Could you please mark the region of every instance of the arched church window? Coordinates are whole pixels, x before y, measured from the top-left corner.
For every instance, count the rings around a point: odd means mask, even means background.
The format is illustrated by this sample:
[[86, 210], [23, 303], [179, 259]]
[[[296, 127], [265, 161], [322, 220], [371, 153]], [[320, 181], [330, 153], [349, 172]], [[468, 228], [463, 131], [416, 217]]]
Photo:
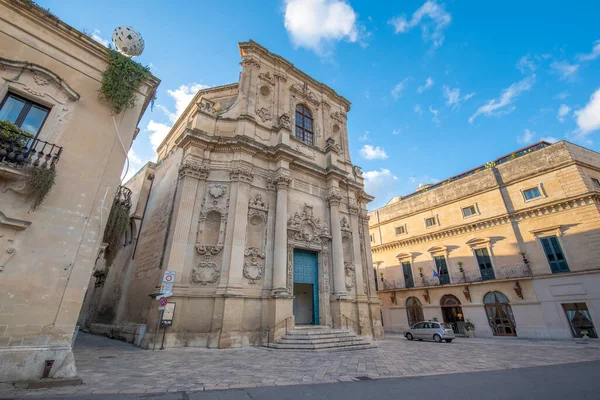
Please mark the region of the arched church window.
[[303, 104], [296, 105], [296, 120], [295, 137], [300, 140], [311, 145], [314, 145], [313, 120], [311, 111]]

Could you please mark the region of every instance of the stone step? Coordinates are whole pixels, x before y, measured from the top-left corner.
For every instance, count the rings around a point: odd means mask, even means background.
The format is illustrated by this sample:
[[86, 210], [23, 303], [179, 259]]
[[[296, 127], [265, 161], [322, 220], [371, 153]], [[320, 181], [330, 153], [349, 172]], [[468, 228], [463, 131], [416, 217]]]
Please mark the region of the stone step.
[[296, 330], [325, 330], [332, 329], [327, 326], [319, 325], [297, 325], [293, 328]]
[[333, 329], [328, 330], [322, 329], [324, 330], [291, 330], [287, 332], [287, 335], [301, 336], [320, 335], [355, 335], [354, 331]]
[[320, 334], [302, 335], [290, 334], [289, 333], [283, 336], [284, 337], [291, 338], [299, 340], [316, 340], [321, 339], [338, 338], [342, 338], [355, 337], [356, 335], [349, 333], [334, 333], [324, 334], [326, 333]]
[[310, 340], [312, 341], [294, 339], [292, 338], [283, 337], [279, 339], [278, 338], [277, 343], [288, 344], [300, 344], [304, 345], [307, 344], [311, 345], [331, 343], [352, 343], [357, 342], [368, 343], [370, 342], [363, 338], [357, 337], [337, 338], [333, 338]]
[[337, 343], [315, 344], [311, 345], [307, 344], [293, 344], [275, 343], [271, 343], [268, 347], [273, 349], [284, 350], [293, 350], [302, 351], [309, 350], [313, 351], [318, 350], [353, 350], [371, 348], [377, 347], [370, 343], [361, 341], [356, 342], [351, 344], [345, 343]]

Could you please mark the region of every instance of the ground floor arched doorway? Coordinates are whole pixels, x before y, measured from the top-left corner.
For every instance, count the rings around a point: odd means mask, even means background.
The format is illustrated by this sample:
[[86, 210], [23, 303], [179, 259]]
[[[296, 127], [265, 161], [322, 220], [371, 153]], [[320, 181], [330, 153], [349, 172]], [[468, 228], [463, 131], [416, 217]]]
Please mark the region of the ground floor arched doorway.
[[455, 334], [465, 334], [465, 326], [464, 317], [460, 301], [458, 298], [452, 295], [445, 295], [441, 298], [440, 305], [441, 305], [444, 322], [452, 326], [452, 328]]
[[486, 312], [490, 326], [492, 329], [494, 336], [517, 336], [516, 331], [516, 326], [513, 313], [507, 297], [500, 292], [488, 292], [484, 297], [484, 303]]
[[419, 322], [424, 321], [424, 316], [423, 311], [422, 304], [418, 298], [414, 297], [409, 297], [406, 302], [406, 309], [407, 313], [408, 325], [411, 326]]

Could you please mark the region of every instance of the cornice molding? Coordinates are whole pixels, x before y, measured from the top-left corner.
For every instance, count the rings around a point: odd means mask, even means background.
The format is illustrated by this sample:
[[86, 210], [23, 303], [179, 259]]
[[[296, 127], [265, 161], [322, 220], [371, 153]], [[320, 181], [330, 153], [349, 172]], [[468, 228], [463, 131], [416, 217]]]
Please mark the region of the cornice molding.
[[411, 246], [425, 242], [441, 240], [445, 238], [477, 231], [496, 226], [538, 217], [563, 211], [574, 208], [596, 203], [600, 205], [600, 192], [595, 191], [549, 203], [523, 210], [498, 216], [484, 220], [453, 227], [435, 232], [421, 235], [372, 247], [372, 252], [379, 252]]

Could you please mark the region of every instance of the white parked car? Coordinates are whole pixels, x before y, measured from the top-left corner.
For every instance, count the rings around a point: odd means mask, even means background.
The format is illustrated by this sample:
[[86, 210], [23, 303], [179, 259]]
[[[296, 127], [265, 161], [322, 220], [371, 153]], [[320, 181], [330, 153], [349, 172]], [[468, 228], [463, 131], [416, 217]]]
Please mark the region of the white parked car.
[[404, 336], [409, 340], [417, 339], [420, 340], [433, 340], [437, 342], [441, 342], [445, 340], [449, 344], [455, 337], [454, 331], [450, 325], [446, 323], [431, 321], [420, 322], [412, 326], [412, 327], [405, 331]]

